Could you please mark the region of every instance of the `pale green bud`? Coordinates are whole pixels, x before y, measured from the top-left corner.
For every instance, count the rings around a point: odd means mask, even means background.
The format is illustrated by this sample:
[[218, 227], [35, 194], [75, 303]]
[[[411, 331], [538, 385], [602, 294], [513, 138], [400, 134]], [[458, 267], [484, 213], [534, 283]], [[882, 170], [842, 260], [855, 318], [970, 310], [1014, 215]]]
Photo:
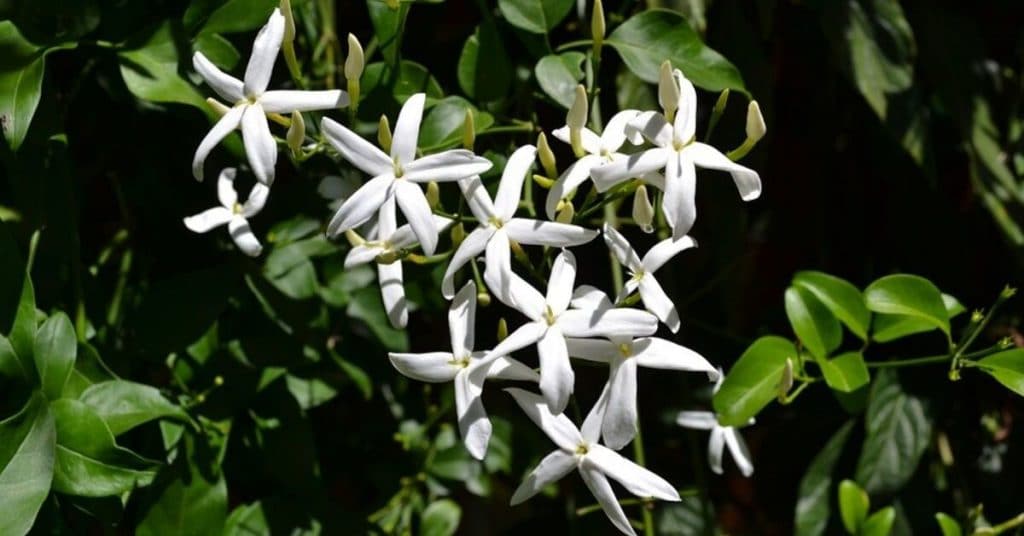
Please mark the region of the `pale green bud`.
[[349, 33], [347, 38], [348, 42], [348, 48], [349, 52], [344, 65], [344, 73], [347, 80], [358, 80], [361, 76], [363, 72], [365, 63], [363, 49], [358, 39], [353, 34]]
[[643, 232], [648, 233], [653, 232], [654, 228], [652, 224], [654, 217], [654, 208], [649, 198], [646, 186], [641, 184], [634, 195], [632, 214], [635, 223], [640, 227]]
[[434, 181], [428, 182], [425, 196], [429, 205], [432, 210], [438, 207], [440, 203], [440, 193], [438, 184]]
[[465, 149], [472, 150], [474, 149], [476, 135], [474, 117], [471, 110], [467, 109], [465, 115], [462, 136], [462, 144]]
[[567, 224], [571, 224], [575, 216], [575, 209], [573, 203], [570, 201], [564, 200], [560, 203], [561, 207], [556, 216], [556, 222]]
[[666, 60], [661, 65], [659, 73], [658, 95], [659, 101], [667, 119], [671, 122], [674, 118], [680, 97], [680, 89], [677, 85], [673, 75], [674, 71], [670, 61]]
[[303, 142], [305, 138], [305, 125], [303, 117], [301, 113], [297, 111], [293, 111], [291, 115], [291, 121], [286, 136], [286, 142], [293, 154], [299, 154]]
[[747, 138], [753, 142], [760, 140], [766, 134], [766, 125], [758, 104], [756, 100], [750, 100], [748, 107], [746, 125], [746, 132]]
[[602, 0], [595, 0], [593, 8], [591, 23], [591, 31], [593, 42], [593, 47], [595, 54], [599, 54], [604, 41], [606, 30], [606, 26], [605, 17]]
[[381, 148], [384, 152], [389, 153], [391, 149], [392, 139], [392, 134], [387, 117], [382, 115], [379, 122], [378, 129], [378, 142]]
[[549, 145], [545, 134], [542, 132], [538, 135], [537, 146], [537, 154], [544, 170], [548, 178], [552, 180], [556, 179], [558, 175], [555, 156]]

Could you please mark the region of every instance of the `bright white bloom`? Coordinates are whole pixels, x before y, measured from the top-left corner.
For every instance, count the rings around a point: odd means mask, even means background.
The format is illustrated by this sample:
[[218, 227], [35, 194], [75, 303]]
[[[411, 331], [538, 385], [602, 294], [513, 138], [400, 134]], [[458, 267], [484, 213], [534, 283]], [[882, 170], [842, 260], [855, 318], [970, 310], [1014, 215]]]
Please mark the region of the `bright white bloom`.
[[[487, 270], [497, 275], [501, 275], [500, 280], [505, 282], [511, 272], [510, 259], [510, 239], [522, 244], [558, 247], [574, 246], [588, 242], [597, 236], [598, 232], [574, 225], [514, 217], [518, 208], [524, 181], [536, 156], [536, 148], [530, 144], [519, 148], [510, 156], [503, 171], [495, 199], [491, 199], [478, 175], [458, 182], [479, 225], [462, 242], [450, 261], [442, 282], [442, 293], [450, 300], [454, 292], [454, 274], [474, 257], [486, 251]], [[502, 288], [491, 288], [494, 293], [502, 292]]]
[[608, 477], [618, 482], [631, 493], [640, 497], [649, 497], [669, 501], [679, 501], [680, 497], [671, 484], [656, 474], [623, 457], [614, 451], [598, 443], [602, 419], [603, 401], [599, 401], [587, 416], [580, 430], [563, 413], [553, 413], [542, 397], [517, 388], [506, 389], [526, 413], [559, 448], [544, 457], [511, 497], [511, 505], [520, 504], [535, 495], [546, 486], [559, 480], [574, 469], [578, 470], [582, 478], [610, 520], [622, 533], [636, 536], [614, 493]]
[[[408, 224], [397, 228], [395, 201], [393, 197], [385, 202], [380, 211], [376, 227], [371, 233], [371, 239], [353, 247], [346, 256], [345, 269], [377, 260], [378, 282], [381, 288], [382, 299], [391, 324], [397, 329], [403, 328], [407, 325], [408, 311], [404, 288], [402, 263], [398, 258], [402, 251], [417, 244], [416, 236]], [[440, 216], [432, 215], [436, 227], [440, 230], [451, 224], [451, 220]]]
[[[731, 426], [721, 426], [713, 412], [703, 411], [683, 411], [678, 414], [676, 421], [678, 425], [688, 428], [711, 431], [708, 447], [708, 459], [710, 468], [717, 474], [723, 474], [722, 460], [724, 447], [727, 447], [741, 472], [747, 478], [755, 471], [745, 442], [737, 429]], [[714, 392], [718, 391], [724, 378], [719, 369], [719, 376], [714, 387]], [[748, 426], [754, 424], [754, 418], [747, 422]]]
[[425, 94], [419, 93], [410, 97], [404, 104], [397, 119], [390, 149], [390, 156], [347, 128], [328, 118], [322, 120], [322, 129], [327, 139], [343, 158], [373, 177], [343, 203], [329, 223], [327, 230], [329, 236], [336, 236], [369, 220], [385, 201], [393, 196], [427, 255], [433, 255], [436, 249], [438, 234], [427, 198], [417, 183], [453, 181], [480, 174], [492, 168], [491, 162], [466, 150], [450, 150], [416, 159], [416, 150], [425, 101]]
[[[641, 112], [635, 110], [623, 110], [613, 116], [600, 136], [588, 128], [581, 128], [581, 140], [583, 148], [587, 153], [565, 171], [556, 181], [550, 190], [546, 199], [545, 210], [549, 219], [555, 219], [558, 204], [590, 177], [591, 169], [598, 165], [626, 158], [619, 150], [627, 139], [627, 124]], [[555, 137], [566, 143], [570, 143], [570, 127], [566, 125], [552, 132]], [[635, 129], [631, 129], [632, 136], [628, 138], [632, 144], [637, 145], [643, 142], [642, 136]]]
[[[540, 389], [553, 411], [560, 412], [565, 408], [574, 386], [574, 373], [571, 367], [565, 337], [583, 338], [594, 337], [623, 337], [651, 335], [657, 330], [657, 319], [648, 312], [636, 309], [616, 308], [608, 310], [570, 309], [576, 272], [576, 259], [570, 251], [564, 251], [554, 260], [545, 296], [515, 274], [511, 274], [508, 293], [494, 293], [509, 306], [519, 310], [531, 320], [513, 332], [493, 349], [478, 365], [484, 370], [491, 357], [507, 355], [514, 351], [536, 343], [540, 362]], [[498, 286], [493, 282], [494, 274], [488, 270], [484, 273], [490, 287]]]
[[237, 193], [233, 185], [236, 174], [235, 168], [226, 168], [219, 175], [217, 186], [218, 198], [222, 206], [209, 209], [196, 215], [184, 218], [184, 223], [188, 229], [198, 233], [204, 233], [226, 224], [230, 235], [241, 251], [250, 256], [258, 256], [263, 248], [252, 232], [247, 219], [259, 213], [265, 205], [270, 189], [263, 184], [257, 183], [253, 187], [244, 203], [239, 203]]
[[[616, 337], [610, 340], [566, 338], [569, 356], [609, 364], [609, 378], [602, 397], [607, 404], [601, 426], [601, 434], [605, 445], [615, 450], [621, 449], [634, 438], [637, 428], [637, 367], [684, 371], [698, 371], [707, 373], [710, 379], [717, 379], [719, 372], [703, 357], [692, 350], [672, 342], [656, 337]], [[597, 308], [609, 310], [614, 306], [604, 293], [592, 287], [582, 285], [574, 295], [574, 303], [585, 301], [597, 304]]]
[[674, 237], [679, 238], [688, 233], [696, 218], [695, 194], [696, 184], [695, 166], [730, 172], [744, 202], [756, 199], [761, 194], [761, 182], [757, 172], [733, 162], [712, 146], [695, 141], [696, 105], [696, 92], [691, 82], [676, 68], [670, 78], [662, 78], [661, 85], [672, 84], [678, 91], [678, 101], [673, 123], [669, 122], [663, 114], [656, 112], [643, 112], [630, 122], [629, 128], [637, 128], [655, 147], [640, 153], [592, 168], [591, 174], [598, 189], [604, 191], [629, 178], [642, 176], [650, 172], [664, 169], [665, 174], [663, 210], [667, 221], [674, 231]]
[[245, 150], [254, 175], [264, 184], [269, 185], [273, 182], [277, 157], [277, 147], [269, 128], [266, 113], [290, 113], [342, 107], [348, 105], [348, 94], [339, 90], [311, 91], [283, 90], [266, 91], [285, 32], [285, 18], [276, 8], [267, 23], [257, 35], [244, 76], [244, 82], [222, 72], [199, 51], [193, 55], [193, 67], [215, 92], [233, 105], [212, 128], [197, 148], [192, 165], [193, 174], [197, 180], [203, 180], [203, 165], [208, 154], [221, 140], [237, 128], [241, 128]]
[[637, 289], [646, 309], [652, 312], [674, 333], [680, 329], [680, 319], [676, 308], [653, 274], [679, 252], [697, 245], [691, 237], [687, 236], [666, 239], [653, 246], [642, 259], [637, 254], [623, 236], [606, 223], [603, 228], [605, 242], [617, 260], [630, 271], [631, 277], [625, 284], [617, 299], [619, 303]]
[[[392, 363], [403, 375], [422, 381], [436, 383], [454, 381], [456, 409], [459, 427], [467, 450], [477, 459], [484, 459], [492, 428], [480, 397], [483, 387], [483, 378], [470, 378], [469, 365], [484, 356], [485, 352], [474, 350], [476, 301], [477, 289], [474, 282], [470, 280], [456, 295], [448, 314], [452, 352], [435, 352], [419, 354], [393, 353], [388, 354]], [[538, 382], [537, 373], [517, 360], [501, 355], [495, 359], [485, 377], [492, 378]]]

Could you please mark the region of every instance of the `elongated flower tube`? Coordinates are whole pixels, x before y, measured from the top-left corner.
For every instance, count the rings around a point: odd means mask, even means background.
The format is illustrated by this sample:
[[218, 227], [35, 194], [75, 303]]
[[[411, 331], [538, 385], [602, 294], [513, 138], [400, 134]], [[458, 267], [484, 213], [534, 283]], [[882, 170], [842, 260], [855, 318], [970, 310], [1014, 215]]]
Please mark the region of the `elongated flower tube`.
[[265, 205], [270, 189], [262, 183], [255, 184], [244, 203], [240, 203], [233, 183], [236, 176], [236, 168], [225, 168], [219, 175], [217, 187], [218, 199], [222, 206], [212, 208], [183, 220], [187, 228], [198, 233], [205, 233], [217, 227], [227, 225], [230, 236], [241, 251], [247, 255], [255, 257], [261, 253], [262, 246], [251, 230], [248, 219], [260, 212]]

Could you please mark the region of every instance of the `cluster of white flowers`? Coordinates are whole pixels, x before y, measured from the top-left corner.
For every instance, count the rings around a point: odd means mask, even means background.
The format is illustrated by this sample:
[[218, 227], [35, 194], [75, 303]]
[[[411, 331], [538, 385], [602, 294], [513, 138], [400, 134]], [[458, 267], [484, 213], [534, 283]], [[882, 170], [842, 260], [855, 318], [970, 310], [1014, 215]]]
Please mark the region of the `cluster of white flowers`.
[[[544, 208], [550, 222], [517, 216], [524, 187], [539, 150], [531, 145], [520, 147], [507, 159], [493, 200], [480, 177], [493, 163], [463, 148], [418, 156], [417, 146], [426, 95], [416, 93], [403, 104], [392, 136], [381, 136], [382, 149], [330, 118], [322, 119], [321, 134], [343, 159], [371, 177], [338, 207], [326, 230], [330, 238], [346, 234], [353, 243], [344, 265], [376, 263], [383, 301], [392, 325], [404, 328], [408, 315], [402, 277], [402, 258], [415, 246], [434, 256], [440, 232], [454, 221], [435, 213], [421, 184], [456, 181], [478, 226], [456, 244], [443, 278], [442, 293], [452, 301], [449, 313], [451, 351], [416, 354], [392, 353], [389, 360], [404, 375], [426, 382], [454, 382], [458, 425], [468, 452], [479, 460], [485, 456], [492, 429], [481, 399], [486, 379], [516, 380], [538, 384], [539, 394], [516, 388], [505, 389], [559, 448], [542, 460], [511, 498], [516, 505], [576, 468], [614, 525], [627, 535], [634, 533], [606, 478], [611, 477], [635, 495], [673, 501], [680, 496], [669, 482], [615, 452], [630, 443], [637, 433], [637, 366], [706, 373], [711, 381], [721, 382], [722, 373], [695, 351], [655, 336], [660, 322], [676, 333], [681, 323], [675, 306], [655, 277], [655, 272], [682, 251], [697, 245], [687, 234], [695, 220], [695, 166], [729, 171], [744, 201], [760, 196], [759, 174], [737, 164], [711, 146], [695, 141], [696, 93], [691, 82], [665, 62], [659, 85], [660, 111], [625, 110], [615, 115], [600, 135], [583, 126], [587, 116], [585, 91], [552, 136], [572, 145], [578, 159], [552, 183]], [[257, 37], [243, 82], [224, 74], [197, 52], [194, 67], [218, 94], [234, 103], [200, 144], [193, 165], [194, 175], [201, 180], [205, 156], [229, 133], [240, 126], [249, 163], [258, 181], [245, 204], [239, 204], [233, 187], [234, 169], [223, 170], [217, 189], [222, 206], [185, 219], [186, 226], [199, 233], [226, 223], [241, 251], [257, 256], [261, 249], [246, 220], [262, 209], [273, 180], [277, 149], [264, 114], [338, 108], [349, 101], [343, 91], [265, 91], [284, 33], [285, 20], [277, 9]], [[640, 257], [621, 234], [607, 223], [601, 231], [567, 223], [560, 213], [588, 178], [601, 193], [630, 180], [663, 190], [663, 217], [674, 233]], [[495, 298], [527, 318], [490, 350], [474, 349], [479, 278], [469, 280], [455, 293], [455, 280], [461, 268], [483, 254], [485, 268], [482, 280]], [[569, 248], [589, 242], [599, 235], [631, 276], [613, 301], [595, 286], [576, 286], [577, 262]], [[609, 380], [579, 429], [563, 414], [576, 386], [570, 357], [609, 364]], [[679, 425], [712, 431], [708, 450], [712, 468], [721, 473], [722, 450], [727, 445], [746, 476], [753, 469], [741, 438], [734, 429], [720, 427], [712, 412], [682, 412]], [[524, 245], [559, 248], [543, 294], [513, 270], [511, 253]], [[539, 356], [539, 372], [511, 357], [512, 353], [534, 345]], [[652, 148], [630, 153], [625, 142], [636, 148], [648, 142]], [[354, 230], [368, 223], [366, 239]], [[647, 203], [646, 190], [640, 188], [640, 205]], [[398, 226], [399, 210], [407, 223]]]

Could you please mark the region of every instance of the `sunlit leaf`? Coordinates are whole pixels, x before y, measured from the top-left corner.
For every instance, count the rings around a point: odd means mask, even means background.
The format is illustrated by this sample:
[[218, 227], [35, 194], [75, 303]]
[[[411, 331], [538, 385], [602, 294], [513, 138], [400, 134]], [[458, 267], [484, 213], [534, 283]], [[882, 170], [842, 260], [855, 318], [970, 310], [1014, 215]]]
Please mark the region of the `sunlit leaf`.
[[796, 358], [796, 349], [790, 341], [776, 336], [765, 336], [752, 343], [728, 372], [719, 390], [713, 398], [713, 404], [720, 423], [726, 426], [741, 426], [777, 397], [779, 385], [788, 358]]
[[184, 410], [167, 399], [155, 387], [122, 380], [115, 380], [97, 383], [85, 389], [79, 399], [105, 421], [110, 430], [115, 436], [144, 423], [163, 418], [171, 418], [184, 421], [188, 418]]
[[809, 291], [802, 287], [792, 286], [785, 291], [785, 310], [791, 325], [803, 345], [818, 359], [824, 359], [834, 350], [838, 347], [842, 339], [842, 333], [839, 322], [830, 310]]
[[574, 4], [573, 0], [498, 0], [498, 7], [502, 14], [510, 24], [532, 33], [543, 34], [556, 27], [568, 14]]
[[938, 328], [948, 335], [950, 331], [949, 316], [940, 291], [928, 280], [918, 276], [905, 274], [895, 274], [878, 279], [866, 288], [864, 292], [865, 301], [868, 309], [878, 313], [903, 315], [918, 318]]
[[1016, 348], [988, 356], [976, 362], [976, 367], [990, 375], [1006, 387], [1024, 397], [1024, 349]]
[[50, 490], [54, 470], [56, 439], [54, 420], [45, 399], [37, 394], [16, 414], [0, 422], [0, 510], [3, 514], [0, 518], [0, 534], [18, 536], [26, 534], [33, 525], [38, 512]]
[[842, 279], [821, 272], [809, 271], [803, 271], [796, 274], [793, 279], [793, 284], [807, 289], [825, 305], [852, 332], [863, 340], [867, 339], [871, 313], [865, 305], [862, 293], [852, 284]]
[[534, 68], [534, 72], [541, 89], [555, 101], [567, 109], [571, 106], [575, 98], [575, 89], [584, 76], [581, 66], [586, 56], [579, 52], [572, 51], [559, 54], [553, 54], [545, 56], [538, 61]]

